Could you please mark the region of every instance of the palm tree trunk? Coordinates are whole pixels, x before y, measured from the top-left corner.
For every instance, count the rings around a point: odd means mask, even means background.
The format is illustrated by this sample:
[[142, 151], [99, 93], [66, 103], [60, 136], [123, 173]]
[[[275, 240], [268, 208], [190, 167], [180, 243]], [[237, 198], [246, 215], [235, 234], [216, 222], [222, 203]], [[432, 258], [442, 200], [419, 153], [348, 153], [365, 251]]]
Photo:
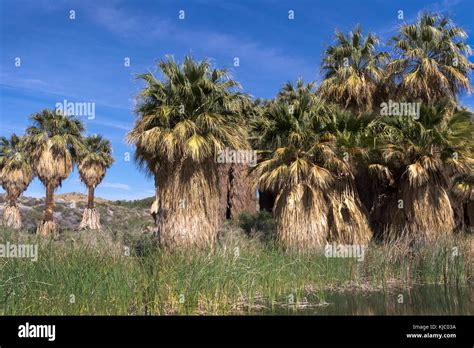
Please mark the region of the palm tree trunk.
[[285, 249], [300, 252], [310, 251], [319, 249], [326, 243], [329, 230], [327, 215], [328, 215], [328, 208], [323, 193], [318, 189], [314, 189], [307, 186], [299, 185], [292, 189], [286, 188], [278, 195], [275, 202], [274, 211], [277, 233], [277, 239]]
[[14, 229], [21, 229], [22, 225], [20, 210], [16, 204], [16, 199], [14, 198], [7, 192], [8, 197], [8, 201], [5, 208], [3, 215], [2, 224], [5, 226], [10, 227]]
[[46, 186], [45, 211], [44, 218], [39, 224], [37, 228], [37, 235], [47, 236], [52, 234], [56, 234], [58, 231], [58, 227], [54, 220], [53, 212], [54, 210], [54, 191], [55, 187], [49, 182]]
[[92, 186], [88, 186], [88, 203], [86, 208], [83, 213], [83, 217], [79, 227], [79, 229], [83, 229], [100, 230], [101, 228], [100, 219], [100, 215], [99, 211], [95, 208], [94, 199], [94, 194], [95, 188]]
[[370, 241], [372, 237], [372, 232], [369, 225], [368, 216], [367, 212], [360, 199], [357, 190], [351, 178], [340, 181], [336, 181], [336, 186], [329, 195], [330, 204], [329, 213], [329, 231], [328, 242], [332, 242], [342, 244], [350, 244], [367, 245]]
[[467, 223], [466, 222], [467, 228], [467, 230], [472, 233], [474, 232], [474, 201], [472, 200], [471, 200], [466, 203], [465, 211]]
[[257, 209], [256, 192], [256, 179], [255, 174], [249, 172], [249, 167], [245, 164], [234, 164], [229, 174], [229, 182], [230, 186], [229, 193], [229, 202], [230, 208], [229, 215], [231, 219], [237, 218], [241, 213], [256, 213]]
[[219, 180], [221, 193], [219, 213], [221, 221], [225, 219], [234, 219], [244, 212], [249, 213], [256, 213], [257, 209], [256, 192], [256, 181], [255, 176], [250, 173], [247, 165], [243, 164], [219, 164]]
[[409, 243], [418, 242], [426, 242], [431, 243], [435, 242], [438, 238], [451, 235], [454, 230], [455, 224], [453, 211], [448, 194], [445, 188], [438, 184], [431, 182], [421, 187], [413, 188], [405, 179], [400, 186], [398, 192], [392, 195], [384, 208], [384, 215], [382, 218], [385, 223], [383, 238], [387, 241], [400, 241]]
[[53, 221], [54, 203], [54, 187], [50, 184], [48, 184], [46, 188], [45, 208], [44, 221]]
[[223, 223], [225, 220], [230, 218], [229, 214], [230, 210], [229, 205], [229, 176], [230, 164], [223, 163], [218, 165], [219, 181], [220, 198], [219, 207], [219, 224]]
[[87, 204], [88, 209], [93, 209], [95, 208], [94, 199], [94, 188], [93, 186], [89, 186], [88, 189], [88, 206]]
[[217, 165], [212, 159], [198, 164], [189, 159], [182, 159], [179, 164], [163, 163], [157, 175], [158, 186], [157, 191], [157, 229], [160, 245], [164, 248], [170, 250], [185, 249], [195, 247], [207, 248], [212, 247], [216, 239], [218, 230], [220, 193]]

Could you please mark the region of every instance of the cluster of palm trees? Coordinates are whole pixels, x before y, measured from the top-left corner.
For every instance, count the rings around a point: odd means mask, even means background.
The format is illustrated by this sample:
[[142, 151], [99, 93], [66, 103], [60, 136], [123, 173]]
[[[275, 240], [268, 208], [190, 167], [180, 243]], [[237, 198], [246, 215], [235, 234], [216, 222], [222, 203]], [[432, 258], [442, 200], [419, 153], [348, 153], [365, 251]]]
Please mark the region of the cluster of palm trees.
[[26, 129], [26, 135], [20, 136], [13, 134], [10, 138], [0, 137], [0, 182], [6, 192], [7, 202], [2, 220], [4, 225], [18, 229], [22, 227], [20, 211], [17, 205], [17, 199], [27, 188], [35, 176], [40, 180], [46, 189], [45, 208], [44, 216], [37, 226], [37, 233], [41, 235], [55, 234], [59, 229], [54, 219], [54, 192], [61, 184], [64, 179], [68, 178], [75, 164], [78, 166], [80, 178], [88, 188], [88, 203], [79, 228], [100, 229], [99, 215], [94, 205], [94, 190], [104, 177], [106, 169], [113, 163], [111, 143], [100, 135], [84, 136], [84, 125], [77, 117], [66, 115], [56, 110], [45, 109], [31, 116], [32, 125]]
[[[137, 119], [126, 140], [135, 146], [135, 159], [146, 172], [155, 178], [156, 198], [153, 207], [160, 244], [167, 249], [212, 246], [216, 240], [219, 226], [225, 218], [235, 218], [240, 212], [256, 210], [255, 191], [259, 191], [260, 209], [271, 211], [276, 221], [276, 238], [286, 249], [311, 250], [329, 242], [366, 244], [373, 238], [388, 241], [433, 241], [464, 227], [467, 222], [466, 204], [474, 198], [473, 114], [459, 103], [459, 94], [472, 91], [469, 76], [474, 66], [466, 57], [471, 53], [464, 31], [447, 18], [428, 13], [420, 16], [415, 23], [402, 25], [397, 35], [390, 40], [391, 53], [378, 49], [379, 40], [372, 32], [364, 36], [359, 25], [348, 35], [337, 31], [335, 42], [326, 49], [322, 65], [324, 80], [318, 85], [297, 80], [295, 84], [288, 82], [272, 100], [253, 100], [225, 70], [214, 67], [208, 60], [197, 61], [187, 56], [180, 65], [172, 57], [160, 62], [161, 80], [151, 72], [138, 76], [146, 84], [138, 96]], [[94, 205], [94, 189], [102, 180], [113, 160], [110, 142], [100, 136], [84, 137], [84, 127], [78, 118], [51, 110], [44, 110], [31, 116], [32, 124], [21, 137], [0, 138], [0, 182], [8, 195], [2, 223], [15, 228], [21, 228], [21, 217], [16, 201], [35, 176], [45, 185], [46, 193], [44, 218], [38, 225], [37, 234], [48, 235], [58, 230], [53, 215], [55, 190], [77, 165], [81, 179], [88, 188], [88, 203], [79, 228], [101, 229], [99, 215]], [[258, 164], [254, 169], [240, 163], [217, 163], [216, 156], [227, 149], [258, 152]], [[418, 116], [381, 113], [381, 104], [394, 103], [419, 103]]]
[[[337, 31], [335, 43], [327, 48], [323, 61], [324, 81], [318, 86], [298, 80], [296, 84], [287, 83], [273, 100], [252, 100], [224, 70], [212, 66], [208, 60], [196, 61], [187, 56], [181, 65], [169, 58], [159, 63], [162, 80], [149, 73], [138, 76], [146, 84], [140, 94], [135, 125], [128, 135], [128, 141], [136, 147], [135, 160], [151, 175], [155, 177], [157, 226], [161, 245], [169, 249], [210, 246], [215, 242], [225, 206], [231, 206], [228, 200], [221, 198], [252, 192], [252, 188], [235, 190], [241, 180], [260, 192], [260, 208], [272, 211], [275, 220], [277, 240], [287, 249], [310, 250], [329, 242], [365, 244], [374, 237], [383, 240], [430, 241], [452, 233], [465, 219], [461, 206], [473, 197], [473, 128], [472, 113], [458, 104], [458, 94], [471, 91], [469, 75], [474, 66], [467, 58], [471, 48], [465, 43], [466, 33], [448, 19], [435, 14], [422, 14], [414, 24], [403, 24], [391, 42], [392, 52], [379, 51], [377, 37], [371, 33], [365, 36], [358, 25], [348, 36]], [[215, 161], [216, 154], [228, 148], [239, 150], [258, 149], [258, 166], [235, 177], [236, 170], [241, 173], [243, 169], [232, 164], [224, 168]], [[380, 104], [388, 101], [421, 103], [418, 117], [380, 115]]]

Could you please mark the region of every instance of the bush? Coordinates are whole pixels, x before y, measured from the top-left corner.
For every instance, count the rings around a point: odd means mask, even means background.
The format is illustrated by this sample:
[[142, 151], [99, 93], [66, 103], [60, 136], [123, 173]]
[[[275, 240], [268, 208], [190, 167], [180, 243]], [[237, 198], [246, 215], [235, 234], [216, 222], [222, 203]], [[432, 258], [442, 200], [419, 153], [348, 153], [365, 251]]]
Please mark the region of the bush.
[[243, 213], [238, 217], [239, 225], [248, 235], [261, 234], [264, 238], [266, 240], [272, 239], [274, 235], [275, 231], [275, 222], [272, 216], [269, 212], [265, 211], [260, 211], [255, 214]]
[[123, 236], [123, 241], [124, 245], [130, 248], [131, 255], [135, 256], [144, 257], [157, 250], [159, 248], [157, 239], [153, 235], [149, 234], [145, 234], [133, 235], [135, 234], [125, 232]]

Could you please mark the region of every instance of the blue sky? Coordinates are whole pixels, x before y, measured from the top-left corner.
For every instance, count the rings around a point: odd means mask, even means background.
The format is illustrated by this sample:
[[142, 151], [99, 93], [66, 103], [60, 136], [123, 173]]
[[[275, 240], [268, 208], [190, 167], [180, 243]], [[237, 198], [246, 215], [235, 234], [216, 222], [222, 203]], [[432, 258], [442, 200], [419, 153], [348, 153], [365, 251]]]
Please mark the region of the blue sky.
[[[256, 97], [271, 98], [286, 81], [302, 77], [306, 80], [320, 81], [319, 66], [323, 50], [332, 40], [335, 29], [348, 32], [359, 22], [364, 32], [373, 31], [385, 42], [395, 33], [399, 24], [398, 11], [403, 11], [405, 21], [412, 22], [420, 11], [430, 10], [449, 14], [455, 22], [463, 27], [471, 38], [474, 34], [474, 13], [470, 0], [434, 1], [399, 0], [395, 1], [371, 0], [353, 1], [255, 0], [251, 1], [209, 0], [154, 1], [142, 0], [128, 1], [56, 0], [0, 0], [0, 135], [8, 136], [13, 132], [22, 134], [29, 123], [29, 115], [62, 101], [95, 103], [95, 119], [82, 118], [89, 134], [99, 133], [111, 140], [116, 161], [96, 191], [97, 196], [112, 199], [135, 199], [153, 195], [153, 182], [141, 172], [133, 161], [133, 149], [123, 140], [134, 122], [133, 99], [142, 85], [134, 77], [139, 73], [155, 70], [156, 62], [171, 53], [178, 61], [190, 54], [199, 59], [209, 57], [220, 67], [228, 68], [234, 77], [241, 82], [245, 91]], [[86, 192], [75, 170], [57, 192]], [[44, 189], [36, 178], [24, 195], [39, 197], [44, 195]], [[471, 109], [474, 104], [472, 95], [461, 98]], [[234, 57], [239, 57], [240, 66], [234, 67]], [[15, 58], [21, 58], [21, 66], [15, 66]], [[123, 66], [127, 56], [130, 60], [130, 67]], [[290, 20], [287, 13], [294, 10], [294, 19]], [[71, 10], [75, 11], [75, 19], [70, 19]], [[184, 19], [179, 18], [180, 10], [184, 11]], [[127, 152], [132, 160], [126, 162]]]

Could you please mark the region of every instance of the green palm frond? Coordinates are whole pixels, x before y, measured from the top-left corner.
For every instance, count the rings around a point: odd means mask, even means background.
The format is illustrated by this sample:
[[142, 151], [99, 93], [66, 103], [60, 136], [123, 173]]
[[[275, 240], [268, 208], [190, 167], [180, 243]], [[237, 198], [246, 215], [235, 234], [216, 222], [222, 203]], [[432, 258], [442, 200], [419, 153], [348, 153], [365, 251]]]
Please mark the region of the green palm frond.
[[447, 186], [447, 177], [469, 174], [472, 170], [474, 142], [473, 144], [474, 126], [472, 119], [472, 113], [465, 109], [453, 106], [448, 100], [435, 105], [425, 104], [421, 106], [419, 119], [400, 116], [383, 117], [377, 120], [378, 124], [374, 135], [377, 142], [376, 150], [379, 154], [378, 160], [373, 162], [373, 173], [387, 171], [392, 173], [396, 180], [406, 177], [412, 187], [422, 186], [429, 182]]
[[435, 101], [447, 97], [455, 102], [458, 94], [464, 91], [470, 94], [471, 90], [469, 75], [474, 66], [466, 57], [471, 54], [471, 49], [465, 42], [467, 36], [464, 30], [457, 26], [448, 18], [436, 14], [424, 13], [418, 19], [416, 23], [401, 25], [398, 35], [390, 40], [394, 45], [397, 58], [390, 62], [387, 66], [387, 71], [391, 79], [400, 82], [398, 94], [402, 97], [421, 99], [426, 102]]
[[151, 73], [142, 74], [137, 77], [145, 82], [145, 86], [138, 96], [138, 106], [135, 110], [138, 116], [133, 129], [129, 133], [127, 137], [128, 142], [136, 146], [135, 160], [149, 173], [153, 173], [161, 161], [172, 162], [187, 157], [198, 163], [213, 157], [217, 152], [227, 147], [235, 149], [249, 149], [249, 144], [245, 124], [244, 111], [250, 108], [249, 96], [239, 92], [240, 86], [238, 82], [231, 79], [226, 70], [214, 68], [208, 60], [196, 61], [191, 57], [186, 57], [183, 63], [179, 64], [171, 58], [160, 62], [158, 66], [163, 76], [161, 81]]
[[329, 46], [325, 51], [321, 69], [324, 73], [324, 79], [319, 88], [319, 90], [326, 100], [336, 103], [343, 107], [356, 111], [371, 111], [373, 106], [373, 101], [378, 85], [384, 78], [384, 67], [389, 55], [385, 52], [377, 52], [376, 47], [379, 42], [378, 38], [370, 32], [366, 37], [362, 35], [360, 26], [356, 26], [354, 30], [347, 35], [338, 31], [335, 35], [336, 39], [334, 44]]
[[72, 168], [73, 162], [78, 162], [78, 154], [84, 149], [82, 133], [84, 130], [84, 125], [79, 119], [71, 115], [65, 115], [57, 110], [51, 110], [45, 109], [40, 112], [33, 114], [30, 118], [33, 125], [27, 128], [26, 132], [25, 143], [30, 154], [33, 166], [37, 175], [44, 184], [53, 182], [53, 186], [60, 185], [61, 181], [68, 176]]

